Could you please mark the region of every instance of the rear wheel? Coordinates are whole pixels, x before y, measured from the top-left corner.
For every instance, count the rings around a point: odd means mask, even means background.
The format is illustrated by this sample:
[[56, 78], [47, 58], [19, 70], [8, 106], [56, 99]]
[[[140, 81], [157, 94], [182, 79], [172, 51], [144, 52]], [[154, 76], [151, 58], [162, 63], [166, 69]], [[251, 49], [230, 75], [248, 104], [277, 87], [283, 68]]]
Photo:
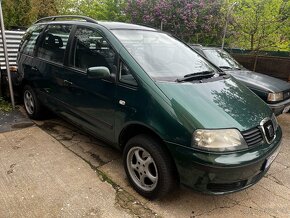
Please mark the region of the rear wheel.
[[41, 119], [43, 116], [44, 110], [43, 112], [43, 107], [37, 97], [35, 92], [31, 86], [26, 85], [24, 88], [23, 93], [23, 100], [25, 108], [26, 111], [29, 117], [33, 119]]
[[128, 177], [129, 181], [135, 190], [140, 194], [147, 198], [152, 199], [160, 198], [162, 197], [172, 190], [176, 182], [176, 179], [174, 175], [174, 169], [172, 161], [168, 154], [164, 151], [159, 143], [155, 140], [146, 135], [138, 135], [129, 140], [125, 147], [123, 157], [124, 165], [126, 173]]

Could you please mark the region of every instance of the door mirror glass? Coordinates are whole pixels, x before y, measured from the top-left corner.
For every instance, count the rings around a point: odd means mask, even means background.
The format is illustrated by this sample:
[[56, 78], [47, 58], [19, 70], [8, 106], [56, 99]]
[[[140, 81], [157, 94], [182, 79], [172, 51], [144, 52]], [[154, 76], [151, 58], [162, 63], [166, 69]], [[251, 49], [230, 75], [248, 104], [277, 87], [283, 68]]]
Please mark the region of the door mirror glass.
[[109, 78], [110, 76], [110, 72], [108, 68], [107, 67], [99, 66], [97, 67], [91, 67], [87, 69], [87, 72], [88, 78], [99, 79]]

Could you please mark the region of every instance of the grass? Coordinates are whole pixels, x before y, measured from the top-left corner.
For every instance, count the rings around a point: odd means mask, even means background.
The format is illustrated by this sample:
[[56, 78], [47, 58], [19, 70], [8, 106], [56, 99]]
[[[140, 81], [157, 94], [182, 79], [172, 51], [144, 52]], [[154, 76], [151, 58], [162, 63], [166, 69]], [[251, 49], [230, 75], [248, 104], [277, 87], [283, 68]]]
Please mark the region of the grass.
[[12, 110], [12, 106], [9, 102], [5, 101], [1, 96], [0, 99], [0, 111], [5, 112], [10, 112]]

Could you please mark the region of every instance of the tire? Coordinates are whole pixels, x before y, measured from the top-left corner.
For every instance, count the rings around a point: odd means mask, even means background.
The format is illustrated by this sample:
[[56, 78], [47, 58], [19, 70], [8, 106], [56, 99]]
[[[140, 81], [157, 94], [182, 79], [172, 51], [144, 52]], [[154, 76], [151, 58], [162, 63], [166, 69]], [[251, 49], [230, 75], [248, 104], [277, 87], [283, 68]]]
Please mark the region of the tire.
[[43, 118], [44, 114], [43, 106], [42, 105], [38, 99], [35, 92], [31, 86], [26, 85], [23, 90], [23, 99], [24, 107], [28, 116], [32, 119], [38, 120]]
[[159, 142], [147, 135], [137, 135], [128, 141], [125, 147], [123, 154], [123, 161], [125, 170], [130, 183], [137, 192], [141, 195], [151, 200], [161, 198], [171, 191], [174, 187], [177, 181], [175, 177], [174, 168], [173, 162], [168, 154], [163, 149]]

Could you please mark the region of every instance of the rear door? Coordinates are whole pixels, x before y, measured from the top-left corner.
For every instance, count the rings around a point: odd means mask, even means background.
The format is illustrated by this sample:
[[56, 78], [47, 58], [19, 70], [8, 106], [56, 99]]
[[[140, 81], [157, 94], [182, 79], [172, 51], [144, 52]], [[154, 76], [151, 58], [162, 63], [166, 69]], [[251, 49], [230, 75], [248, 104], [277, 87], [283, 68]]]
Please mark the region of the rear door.
[[39, 46], [36, 52], [36, 60], [33, 67], [34, 71], [38, 71], [42, 78], [41, 83], [41, 87], [40, 92], [46, 105], [55, 111], [61, 113], [66, 110], [65, 105], [62, 98], [62, 88], [64, 81], [63, 75], [64, 69], [64, 62], [67, 51], [68, 44], [69, 40], [69, 36], [72, 29], [72, 25], [64, 24], [49, 24], [43, 34], [42, 40], [39, 42]]

